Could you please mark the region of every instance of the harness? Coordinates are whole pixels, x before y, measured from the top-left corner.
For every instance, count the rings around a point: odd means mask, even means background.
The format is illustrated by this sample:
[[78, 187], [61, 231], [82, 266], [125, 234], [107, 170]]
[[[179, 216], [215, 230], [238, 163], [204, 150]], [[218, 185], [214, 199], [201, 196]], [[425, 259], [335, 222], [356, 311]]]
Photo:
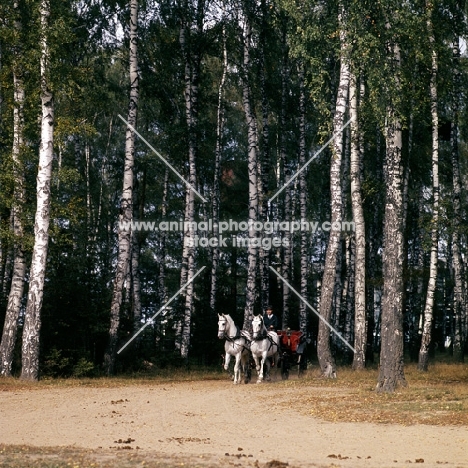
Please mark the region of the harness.
[[234, 346], [238, 346], [241, 347], [246, 350], [249, 351], [249, 349], [246, 345], [238, 343], [235, 343], [235, 341], [241, 338], [243, 338], [248, 345], [251, 341], [244, 335], [243, 336], [242, 331], [236, 324], [236, 333], [234, 337], [231, 337], [224, 333], [224, 338]]
[[242, 337], [241, 332], [241, 331], [237, 325], [236, 326], [236, 333], [234, 337], [231, 337], [226, 334], [226, 332], [224, 332], [224, 337], [226, 340], [231, 342]]
[[266, 333], [266, 337], [269, 341], [270, 343], [270, 347], [269, 345], [268, 351], [274, 346], [278, 347], [279, 350], [278, 344], [273, 341], [273, 340], [271, 336]]
[[268, 338], [269, 344], [268, 352], [273, 346], [277, 346], [279, 350], [279, 347], [268, 333], [268, 332], [265, 327], [262, 331], [262, 333], [257, 336], [258, 337], [253, 340], [258, 341], [262, 341]]

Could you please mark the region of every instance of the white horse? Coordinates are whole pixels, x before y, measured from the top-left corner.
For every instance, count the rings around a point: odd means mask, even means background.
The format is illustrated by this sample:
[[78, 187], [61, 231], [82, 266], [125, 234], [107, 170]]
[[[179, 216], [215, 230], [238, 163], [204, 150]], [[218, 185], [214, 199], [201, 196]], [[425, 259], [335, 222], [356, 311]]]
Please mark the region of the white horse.
[[268, 358], [273, 357], [273, 365], [277, 366], [279, 359], [280, 343], [279, 338], [276, 332], [267, 330], [265, 326], [261, 315], [256, 315], [252, 321], [253, 333], [253, 339], [250, 349], [255, 363], [258, 376], [257, 384], [263, 382], [264, 372], [264, 365], [266, 368], [266, 373], [268, 379], [269, 377], [270, 365], [270, 361]]
[[231, 357], [232, 355], [236, 358], [234, 369], [234, 384], [239, 384], [241, 380], [241, 369], [244, 373], [244, 382], [247, 384], [250, 380], [251, 375], [250, 370], [250, 346], [251, 338], [249, 333], [238, 328], [229, 314], [218, 314], [219, 318], [218, 323], [218, 339], [226, 339], [225, 346], [225, 358], [224, 369], [228, 370]]

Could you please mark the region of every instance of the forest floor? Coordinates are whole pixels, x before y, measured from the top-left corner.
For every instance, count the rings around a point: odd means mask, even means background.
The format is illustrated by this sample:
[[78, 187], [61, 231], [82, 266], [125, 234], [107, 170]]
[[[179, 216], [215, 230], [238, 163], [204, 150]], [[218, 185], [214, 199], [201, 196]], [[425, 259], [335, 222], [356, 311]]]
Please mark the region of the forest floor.
[[130, 467], [255, 467], [259, 468], [308, 467], [399, 467], [417, 463], [426, 466], [468, 467], [468, 365], [439, 365], [424, 374], [407, 368], [408, 386], [390, 395], [375, 393], [376, 369], [359, 373], [344, 369], [338, 371], [338, 380], [319, 379], [311, 370], [305, 378], [282, 381], [279, 375], [269, 383], [234, 386], [227, 376], [194, 376], [173, 380], [167, 378], [60, 380], [26, 383], [11, 379], [0, 379], [0, 467]]

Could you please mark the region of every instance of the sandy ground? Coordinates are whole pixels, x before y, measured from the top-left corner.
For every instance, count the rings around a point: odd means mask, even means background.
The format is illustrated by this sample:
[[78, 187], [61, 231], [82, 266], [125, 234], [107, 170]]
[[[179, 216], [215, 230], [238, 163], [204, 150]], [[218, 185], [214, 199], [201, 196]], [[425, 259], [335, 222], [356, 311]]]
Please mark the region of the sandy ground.
[[[230, 381], [206, 381], [199, 382], [157, 383], [153, 385], [112, 388], [55, 388], [35, 390], [5, 391], [0, 394], [0, 443], [40, 446], [72, 446], [90, 449], [108, 450], [128, 446], [141, 451], [150, 451], [163, 459], [178, 456], [195, 462], [205, 457], [219, 462], [219, 466], [235, 466], [235, 462], [254, 466], [276, 460], [295, 466], [392, 467], [418, 463], [428, 466], [468, 467], [468, 427], [407, 426], [324, 422], [306, 414], [303, 408], [286, 404], [293, 396], [294, 388], [277, 382], [259, 385], [252, 384], [235, 386]], [[310, 392], [320, 392], [324, 389], [311, 386]]]

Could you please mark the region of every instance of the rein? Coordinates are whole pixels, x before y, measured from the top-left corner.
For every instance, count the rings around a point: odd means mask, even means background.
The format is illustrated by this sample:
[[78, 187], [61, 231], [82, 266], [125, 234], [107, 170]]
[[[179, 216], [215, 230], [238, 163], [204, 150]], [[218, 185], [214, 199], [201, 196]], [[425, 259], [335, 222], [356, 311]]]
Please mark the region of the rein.
[[270, 344], [268, 350], [269, 351], [273, 346], [277, 346], [277, 344], [273, 341], [272, 337], [268, 334], [268, 332], [266, 328], [264, 328], [261, 334], [257, 336], [258, 337], [253, 340], [258, 341], [262, 341], [266, 339], [268, 339], [268, 340]]
[[241, 332], [238, 326], [236, 324], [236, 333], [234, 337], [230, 337], [225, 331], [224, 333], [224, 337], [226, 340], [231, 342], [242, 337]]
[[242, 335], [242, 332], [238, 326], [236, 324], [236, 333], [234, 337], [230, 337], [225, 331], [224, 336], [224, 338], [229, 342], [236, 346], [241, 347], [249, 351], [249, 349], [245, 344], [237, 343], [235, 341], [242, 338], [244, 339], [246, 343], [250, 343], [250, 340], [247, 339], [247, 337]]
[[277, 346], [278, 347], [276, 343], [273, 340], [270, 335], [267, 334], [267, 337], [270, 343], [270, 345], [268, 349], [269, 351], [273, 346]]

